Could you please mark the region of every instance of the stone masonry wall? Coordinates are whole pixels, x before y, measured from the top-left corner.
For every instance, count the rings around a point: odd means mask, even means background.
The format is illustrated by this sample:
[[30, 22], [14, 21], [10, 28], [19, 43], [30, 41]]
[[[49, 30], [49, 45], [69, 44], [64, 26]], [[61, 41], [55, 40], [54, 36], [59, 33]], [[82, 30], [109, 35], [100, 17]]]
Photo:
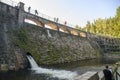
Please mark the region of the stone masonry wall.
[[26, 53], [28, 52], [31, 53], [34, 58], [37, 62], [39, 64], [52, 64], [68, 62], [88, 59], [95, 58], [99, 57], [99, 50], [95, 49], [90, 43], [90, 41], [85, 38], [78, 36], [73, 35], [61, 32], [59, 32], [55, 30], [46, 29], [42, 27], [40, 27], [33, 25], [25, 23], [19, 25], [18, 23], [20, 18], [18, 17], [19, 13], [17, 12], [20, 11], [16, 8], [0, 2], [0, 71], [3, 70], [16, 70], [25, 68], [27, 65]]
[[61, 32], [58, 32], [58, 31], [45, 28], [29, 24], [26, 23], [21, 29], [14, 30], [13, 33], [13, 41], [15, 42], [14, 44], [18, 45], [20, 49], [26, 53], [28, 52], [32, 54], [35, 60], [40, 64], [52, 64], [68, 62], [80, 60], [90, 59], [99, 57], [99, 51], [91, 46], [90, 42], [85, 38], [69, 34]]
[[111, 53], [116, 54], [120, 53], [120, 39], [118, 38], [113, 37], [109, 36], [97, 35], [93, 34], [89, 34], [89, 37], [88, 35], [89, 40], [95, 41], [93, 42], [96, 43], [99, 47], [101, 49], [102, 53]]
[[[0, 70], [17, 70], [22, 68], [22, 69], [26, 67], [28, 63], [26, 56], [26, 53], [29, 52], [37, 62], [39, 64], [46, 64], [46, 65], [50, 64], [54, 64], [68, 62], [74, 61], [83, 60], [101, 57], [101, 52], [106, 51], [119, 51], [120, 49], [120, 44], [119, 46], [120, 40], [112, 38], [112, 39], [108, 37], [99, 37], [96, 35], [89, 35], [88, 33], [87, 37], [82, 37], [68, 33], [64, 33], [57, 30], [48, 29], [43, 27], [37, 26], [31, 24], [25, 23], [23, 23], [24, 17], [21, 16], [24, 15], [24, 10], [22, 14], [22, 9], [21, 11], [21, 15], [19, 9], [16, 8], [0, 2]], [[101, 44], [101, 40], [103, 44]]]
[[[8, 5], [0, 2], [0, 71], [3, 70], [16, 70], [20, 68], [24, 68], [26, 66], [24, 66], [25, 64], [24, 63], [25, 61], [23, 57], [24, 57], [22, 54], [22, 53], [18, 47], [14, 45], [12, 39], [11, 32], [16, 26], [17, 28], [18, 23], [17, 25], [17, 18], [18, 18], [17, 14], [17, 10], [11, 6]], [[22, 59], [24, 60], [21, 60]]]

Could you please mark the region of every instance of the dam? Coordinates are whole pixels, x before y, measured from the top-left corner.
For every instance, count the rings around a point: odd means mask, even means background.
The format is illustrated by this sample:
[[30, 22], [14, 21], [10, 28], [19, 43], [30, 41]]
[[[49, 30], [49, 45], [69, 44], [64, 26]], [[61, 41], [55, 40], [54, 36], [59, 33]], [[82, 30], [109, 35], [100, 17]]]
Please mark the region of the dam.
[[[54, 21], [53, 18], [46, 18], [42, 16], [40, 16], [27, 12], [24, 7], [24, 3], [20, 2], [15, 6], [9, 5], [3, 2], [0, 2], [0, 45], [1, 43], [0, 50], [0, 60], [0, 65], [2, 66], [4, 65], [8, 67], [8, 69], [14, 69], [25, 68], [26, 65], [27, 67], [27, 61], [25, 55], [25, 53], [30, 52], [38, 64], [43, 64], [47, 65], [52, 64], [63, 63], [68, 62], [81, 60], [92, 59], [101, 57], [104, 53], [116, 52], [120, 51], [120, 39], [112, 37], [104, 36], [102, 36], [79, 30], [73, 28], [68, 25], [64, 25], [64, 24], [59, 22], [59, 23]], [[27, 19], [35, 22], [38, 25], [33, 25], [25, 22], [25, 19]], [[50, 29], [45, 27], [45, 25], [51, 27]]]
[[[118, 38], [113, 37], [94, 34], [73, 28], [72, 27], [71, 25], [64, 25], [63, 22], [58, 22], [54, 21], [54, 18], [51, 18], [45, 17], [46, 15], [39, 16], [32, 13], [29, 13], [26, 9], [25, 11], [24, 3], [21, 2], [15, 5], [10, 5], [4, 2], [0, 1], [0, 50], [0, 71], [7, 71], [11, 70], [15, 71], [28, 68], [29, 64], [29, 61], [27, 60], [26, 53], [30, 52], [33, 58], [34, 58], [38, 65], [47, 65], [47, 66], [56, 64], [60, 64], [69, 63], [71, 62], [87, 60], [88, 61], [92, 59], [96, 59], [101, 58], [108, 54], [113, 55], [109, 53], [115, 52], [119, 52], [120, 50], [120, 39]], [[34, 22], [38, 25], [35, 25], [25, 22], [26, 19]], [[47, 28], [46, 25], [50, 27], [51, 28]]]

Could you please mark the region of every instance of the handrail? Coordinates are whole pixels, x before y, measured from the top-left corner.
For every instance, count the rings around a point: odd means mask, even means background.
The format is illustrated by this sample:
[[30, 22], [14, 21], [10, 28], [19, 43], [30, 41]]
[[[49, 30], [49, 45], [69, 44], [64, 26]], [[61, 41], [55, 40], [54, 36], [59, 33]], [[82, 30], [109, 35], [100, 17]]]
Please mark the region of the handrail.
[[[55, 18], [52, 17], [42, 13], [38, 11], [37, 10], [38, 14], [36, 16], [46, 19], [51, 21], [56, 22]], [[0, 0], [0, 2], [2, 2], [7, 4], [13, 7], [19, 6], [18, 3], [12, 0]], [[75, 26], [67, 22], [65, 25], [65, 21], [59, 20], [58, 19], [57, 23], [64, 25], [69, 28], [76, 30], [78, 30], [74, 28]], [[35, 15], [35, 9], [30, 9], [30, 13]], [[27, 12], [28, 12], [28, 7], [24, 6], [24, 11]], [[78, 31], [80, 31], [79, 29]], [[56, 17], [56, 19], [57, 19], [57, 18]]]
[[119, 80], [120, 76], [120, 74], [117, 70], [115, 79], [118, 80]]
[[[38, 11], [37, 10], [38, 14], [37, 16], [39, 16], [46, 19], [50, 20], [54, 22], [55, 20], [56, 19], [52, 17], [42, 13]], [[59, 19], [57, 23], [65, 25], [64, 24], [65, 21], [60, 20]], [[75, 26], [67, 22], [66, 26], [72, 27], [76, 27]], [[30, 9], [30, 13], [33, 14], [35, 14], [35, 9]], [[26, 12], [28, 12], [28, 7], [24, 6], [25, 13]]]
[[0, 2], [6, 3], [7, 4], [13, 7], [17, 6], [18, 4], [18, 3], [12, 0], [0, 0]]
[[[18, 4], [18, 3], [12, 0], [0, 0], [0, 2], [2, 2], [10, 5], [14, 7], [19, 5]], [[39, 16], [43, 18], [47, 19], [51, 21], [55, 21], [55, 18], [52, 17], [42, 13], [38, 11], [38, 15], [36, 16]], [[67, 22], [66, 25], [66, 27], [67, 26], [71, 28], [75, 27], [75, 25], [71, 24]], [[66, 22], [61, 20], [60, 20], [59, 19], [57, 23], [62, 24], [63, 25], [65, 25], [64, 23]], [[35, 9], [30, 9], [30, 13], [33, 14], [35, 14]], [[24, 9], [27, 13], [28, 11], [28, 7], [24, 6]]]
[[[18, 6], [18, 3], [12, 0], [0, 0], [0, 2], [2, 2], [12, 6], [13, 7]], [[36, 15], [46, 19], [53, 21], [55, 21], [54, 18], [42, 13], [38, 11], [38, 15]], [[65, 21], [60, 20], [59, 19], [57, 23], [62, 24], [64, 25]], [[72, 27], [76, 27], [75, 26], [67, 22], [66, 26]], [[30, 12], [30, 13], [35, 14], [35, 9], [31, 9]], [[25, 11], [28, 12], [28, 7], [24, 6]]]
[[116, 63], [113, 73], [113, 76], [115, 80], [119, 80], [120, 76], [120, 72], [119, 74], [118, 70], [120, 63]]

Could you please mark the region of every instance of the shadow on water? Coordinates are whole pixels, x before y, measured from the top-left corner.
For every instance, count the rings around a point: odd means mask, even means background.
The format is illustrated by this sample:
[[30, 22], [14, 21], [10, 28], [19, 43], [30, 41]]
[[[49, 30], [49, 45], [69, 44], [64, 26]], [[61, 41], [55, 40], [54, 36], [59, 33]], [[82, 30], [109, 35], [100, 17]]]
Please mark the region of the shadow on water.
[[[82, 74], [86, 72], [87, 71], [99, 71], [103, 70], [104, 66], [107, 64], [113, 64], [120, 59], [94, 59], [90, 60], [79, 61], [68, 63], [56, 64], [48, 66], [42, 65], [40, 66], [47, 68], [61, 70], [66, 70], [75, 71], [79, 74]], [[10, 72], [12, 71], [5, 73], [0, 73], [0, 80], [64, 80], [66, 79], [61, 79], [50, 77], [50, 75], [46, 74], [34, 74], [34, 71], [32, 71], [28, 69], [29, 70], [23, 70], [15, 72]]]
[[[90, 59], [86, 60], [78, 61], [67, 63], [56, 64], [47, 66], [48, 69], [49, 68], [62, 69], [71, 70], [75, 68], [89, 66], [103, 66], [107, 64], [113, 64], [120, 60], [120, 59], [110, 59], [100, 58], [98, 59]], [[44, 64], [44, 66], [42, 65], [44, 67], [46, 67]]]
[[[22, 71], [14, 72], [0, 73], [0, 80], [59, 80], [61, 79], [49, 77], [49, 75], [41, 74], [32, 74], [32, 71], [26, 70]], [[62, 80], [64, 80], [63, 78]]]

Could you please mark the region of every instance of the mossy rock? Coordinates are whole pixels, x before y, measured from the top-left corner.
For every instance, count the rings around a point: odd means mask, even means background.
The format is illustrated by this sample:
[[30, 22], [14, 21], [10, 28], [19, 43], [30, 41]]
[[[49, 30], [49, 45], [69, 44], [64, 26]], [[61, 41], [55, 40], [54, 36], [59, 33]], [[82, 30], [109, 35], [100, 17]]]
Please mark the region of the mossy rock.
[[1, 64], [0, 68], [2, 72], [3, 71], [8, 71], [8, 65], [6, 64]]

